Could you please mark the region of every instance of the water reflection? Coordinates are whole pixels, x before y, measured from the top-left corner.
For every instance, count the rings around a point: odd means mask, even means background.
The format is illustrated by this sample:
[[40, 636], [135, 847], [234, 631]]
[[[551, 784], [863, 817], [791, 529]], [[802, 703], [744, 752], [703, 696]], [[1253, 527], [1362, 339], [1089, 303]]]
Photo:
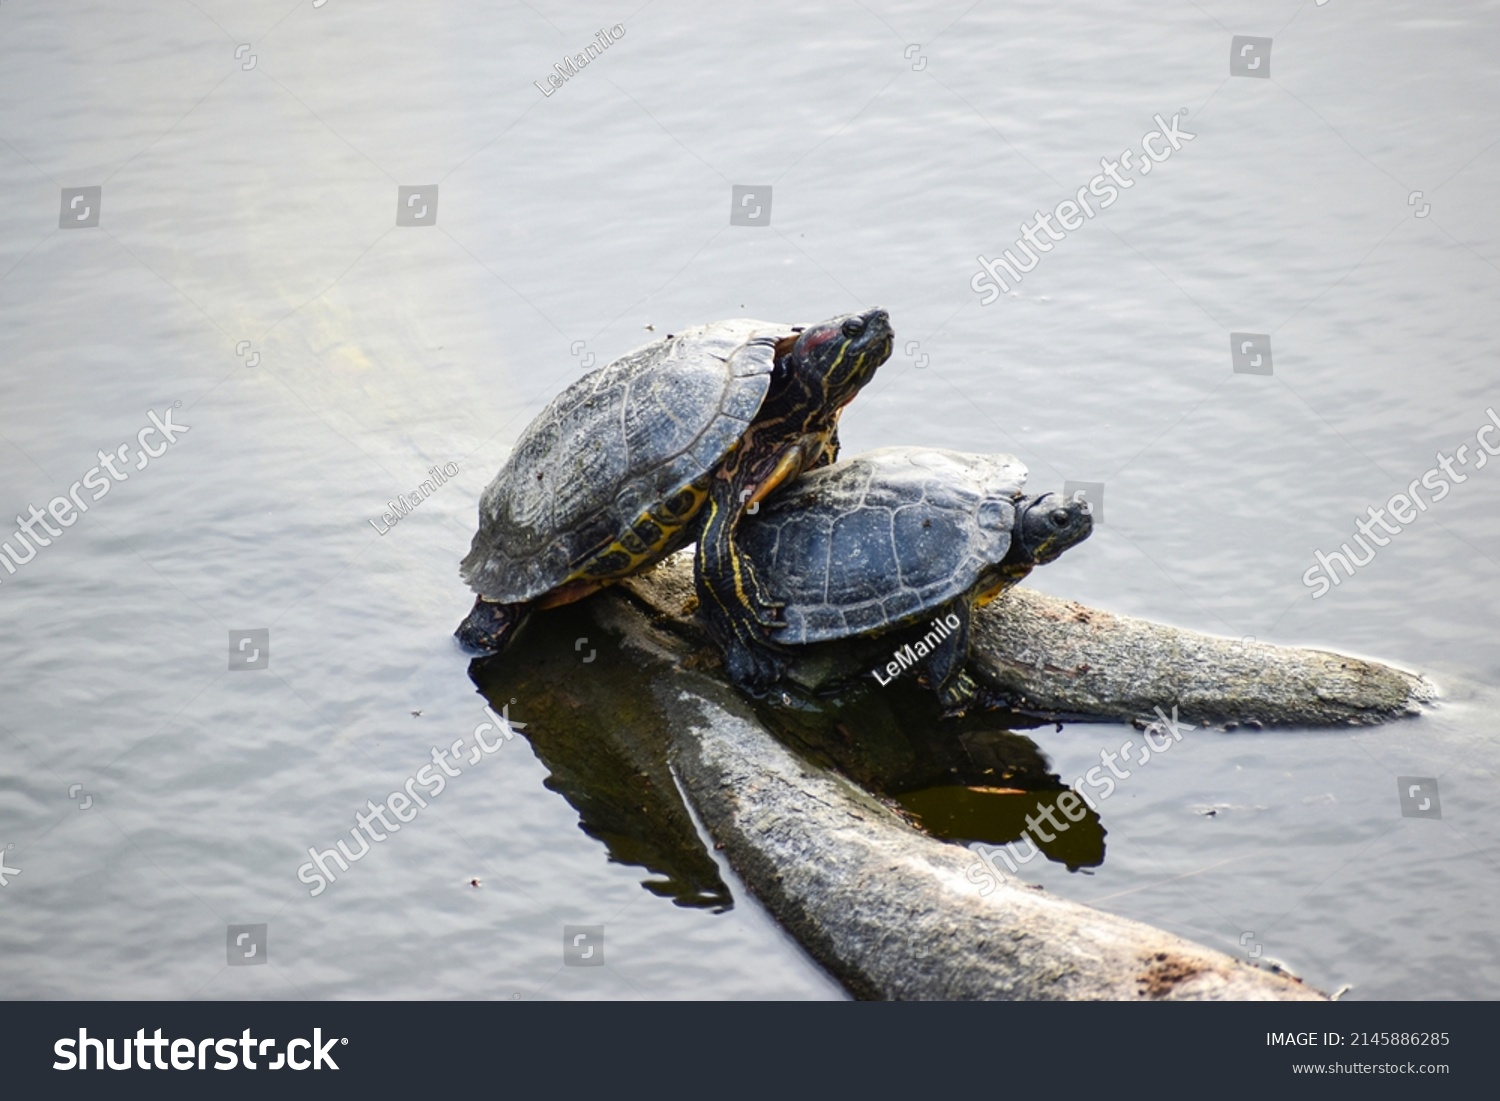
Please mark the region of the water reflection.
[[470, 677], [496, 710], [513, 696], [525, 702], [527, 725], [522, 732], [550, 773], [545, 786], [563, 796], [579, 815], [581, 829], [604, 844], [613, 862], [644, 867], [662, 878], [642, 881], [644, 888], [681, 906], [728, 910], [733, 898], [683, 801], [667, 763], [665, 727], [649, 689], [648, 678], [657, 672], [625, 652], [591, 615], [588, 601], [534, 616], [504, 654], [471, 662]]
[[1034, 740], [1021, 731], [1049, 724], [1030, 716], [999, 710], [946, 719], [933, 694], [908, 676], [885, 687], [844, 677], [837, 678], [838, 691], [830, 696], [790, 687], [773, 699], [757, 702], [756, 710], [764, 725], [800, 752], [834, 768], [895, 805], [909, 820], [936, 838], [964, 843], [979, 841], [995, 845], [1030, 837], [1046, 857], [1074, 871], [1103, 863], [1106, 831], [1094, 810], [1061, 781]]
[[[625, 650], [595, 615], [601, 597], [535, 616], [504, 655], [472, 661], [469, 676], [497, 710], [514, 697], [524, 701], [527, 725], [521, 732], [550, 773], [545, 786], [561, 794], [579, 814], [580, 828], [604, 844], [612, 861], [645, 868], [657, 878], [642, 880], [644, 888], [681, 906], [727, 911], [734, 899], [669, 770], [667, 725], [651, 688], [654, 678], [673, 676], [670, 664]], [[932, 693], [907, 678], [883, 688], [844, 677], [830, 695], [792, 685], [771, 699], [750, 701], [764, 725], [796, 753], [840, 772], [887, 802], [916, 826], [942, 840], [1002, 844], [1029, 836], [1046, 857], [1076, 871], [1103, 863], [1105, 830], [1091, 807], [1073, 800], [1037, 744], [1022, 731], [1042, 723], [1005, 710], [945, 719]], [[1064, 829], [1032, 828], [1027, 819], [1066, 822]]]

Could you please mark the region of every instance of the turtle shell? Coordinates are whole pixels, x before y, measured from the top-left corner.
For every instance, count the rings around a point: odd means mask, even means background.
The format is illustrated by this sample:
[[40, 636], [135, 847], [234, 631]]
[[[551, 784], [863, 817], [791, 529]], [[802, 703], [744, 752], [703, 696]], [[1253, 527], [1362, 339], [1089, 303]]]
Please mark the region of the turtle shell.
[[785, 626], [772, 633], [776, 642], [802, 644], [877, 632], [916, 620], [978, 585], [983, 571], [1001, 561], [1007, 553], [1027, 470], [1014, 456], [896, 447], [869, 452], [807, 474], [769, 498], [755, 515], [744, 517], [738, 535], [740, 547], [753, 563], [758, 579], [784, 607]]
[[608, 577], [646, 568], [673, 546], [673, 529], [647, 517], [675, 499], [679, 511], [696, 509], [697, 501], [679, 496], [708, 474], [739, 440], [758, 411], [770, 385], [776, 342], [795, 331], [787, 325], [739, 318], [693, 328], [636, 349], [570, 385], [524, 430], [507, 461], [480, 498], [478, 531], [460, 569], [464, 579], [485, 600], [507, 603], [529, 601], [579, 577], [607, 553], [627, 564], [609, 571]]

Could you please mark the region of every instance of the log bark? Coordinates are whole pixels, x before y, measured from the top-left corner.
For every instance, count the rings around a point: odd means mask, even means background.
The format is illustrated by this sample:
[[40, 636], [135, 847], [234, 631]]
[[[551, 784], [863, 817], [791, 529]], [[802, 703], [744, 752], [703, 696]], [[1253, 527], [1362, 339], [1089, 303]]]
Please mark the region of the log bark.
[[[972, 626], [969, 672], [1024, 711], [1040, 715], [1148, 723], [1159, 707], [1186, 722], [1234, 727], [1366, 725], [1418, 714], [1423, 704], [1436, 698], [1436, 688], [1423, 677], [1381, 663], [1325, 651], [1222, 638], [1110, 613], [1020, 587], [976, 611]], [[673, 629], [697, 640], [703, 636], [692, 616], [693, 596], [690, 559], [680, 554], [622, 586]], [[811, 686], [833, 677], [870, 676], [871, 665], [851, 666], [830, 647], [816, 647], [792, 677]], [[886, 664], [890, 643], [880, 648], [862, 647], [866, 660]]]
[[745, 883], [810, 954], [830, 970], [857, 998], [890, 1000], [1322, 1000], [1325, 996], [1284, 972], [1261, 970], [1153, 927], [1062, 899], [1010, 879], [969, 878], [979, 858], [964, 847], [932, 839], [852, 782], [789, 751], [758, 722], [748, 704], [721, 679], [693, 666], [699, 648], [679, 631], [677, 618], [650, 617], [628, 600], [605, 598], [595, 613], [647, 677], [666, 736], [673, 771], [702, 821]]
[[860, 998], [895, 1000], [1318, 1000], [1324, 997], [1290, 976], [1259, 970], [1160, 930], [1007, 880], [977, 885], [966, 875], [977, 859], [969, 850], [922, 835], [844, 779], [800, 761], [722, 698], [717, 687], [699, 683], [677, 689], [672, 760], [690, 797], [741, 878], [806, 948]]

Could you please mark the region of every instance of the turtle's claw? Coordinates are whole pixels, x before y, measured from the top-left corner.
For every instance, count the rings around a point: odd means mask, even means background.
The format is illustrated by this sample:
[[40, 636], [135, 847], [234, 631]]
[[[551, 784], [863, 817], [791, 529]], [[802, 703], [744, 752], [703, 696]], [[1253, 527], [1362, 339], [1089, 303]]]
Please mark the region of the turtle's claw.
[[934, 689], [943, 708], [942, 718], [956, 718], [975, 711], [1008, 708], [1012, 705], [1010, 701], [978, 683], [966, 672], [961, 672], [944, 683]]
[[743, 688], [758, 694], [762, 693], [777, 682], [786, 670], [787, 660], [776, 652], [764, 647], [751, 647], [736, 643], [725, 647], [724, 654], [725, 670], [733, 682]]
[[978, 683], [966, 673], [961, 673], [947, 684], [939, 687], [936, 692], [943, 707], [942, 718], [954, 718], [982, 710], [1008, 710], [1014, 708], [1014, 701]]

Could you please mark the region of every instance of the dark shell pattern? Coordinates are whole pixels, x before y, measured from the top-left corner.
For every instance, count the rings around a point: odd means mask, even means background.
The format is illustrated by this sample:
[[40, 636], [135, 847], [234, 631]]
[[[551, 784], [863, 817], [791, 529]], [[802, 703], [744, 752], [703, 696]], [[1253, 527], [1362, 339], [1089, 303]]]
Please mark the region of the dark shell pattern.
[[[578, 577], [605, 552], [620, 553], [620, 539], [640, 549], [630, 532], [645, 517], [708, 473], [733, 447], [757, 413], [769, 387], [776, 340], [791, 334], [791, 326], [740, 318], [693, 328], [639, 348], [574, 382], [547, 407], [522, 434], [507, 461], [480, 498], [478, 531], [461, 568], [462, 577], [486, 600], [510, 603], [532, 600]], [[657, 559], [667, 541], [661, 540], [644, 555], [631, 554], [638, 569]]]
[[784, 604], [785, 627], [773, 632], [774, 641], [799, 644], [872, 633], [914, 621], [979, 584], [981, 572], [1006, 556], [1027, 471], [1014, 456], [902, 447], [875, 450], [807, 474], [769, 498], [756, 515], [745, 517], [738, 537], [760, 580]]

